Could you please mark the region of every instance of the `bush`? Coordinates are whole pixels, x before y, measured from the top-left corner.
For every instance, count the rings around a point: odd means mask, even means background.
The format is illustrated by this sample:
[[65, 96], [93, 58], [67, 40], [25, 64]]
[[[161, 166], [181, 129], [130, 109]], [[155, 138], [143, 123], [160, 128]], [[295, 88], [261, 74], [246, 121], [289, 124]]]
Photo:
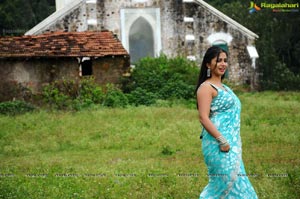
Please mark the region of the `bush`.
[[123, 77], [121, 89], [120, 89], [115, 85], [109, 84], [104, 87], [97, 85], [93, 77], [89, 78], [85, 78], [79, 81], [67, 80], [56, 81], [44, 87], [43, 92], [44, 101], [52, 107], [59, 109], [66, 109], [79, 110], [90, 106], [94, 104], [99, 104], [110, 107], [125, 107], [130, 104], [135, 106], [142, 105], [149, 105], [154, 104], [158, 99], [167, 100], [177, 100], [184, 99], [188, 100], [194, 98], [194, 90], [196, 83], [199, 70], [195, 63], [180, 57], [169, 59], [166, 56], [162, 55], [157, 58], [145, 58], [139, 61], [129, 77]]
[[139, 62], [137, 64], [133, 70], [131, 74], [130, 79], [128, 80], [124, 90], [126, 90], [130, 92], [138, 88], [141, 88], [147, 91], [147, 92], [158, 93], [167, 78], [167, 69], [168, 59], [164, 56], [160, 56], [162, 57], [154, 58], [150, 58], [148, 57], [143, 59]]
[[129, 93], [130, 102], [136, 105], [139, 104], [143, 104], [145, 105], [152, 104], [154, 99], [190, 99], [194, 97], [194, 90], [199, 72], [199, 69], [194, 62], [188, 61], [187, 59], [180, 57], [168, 59], [164, 54], [159, 57], [155, 58], [147, 58], [141, 59], [134, 68], [131, 74], [131, 76], [122, 80], [123, 84], [122, 90], [127, 93]]
[[101, 87], [95, 83], [94, 78], [85, 78], [87, 79], [83, 79], [80, 83], [79, 90], [79, 97], [78, 95], [79, 100], [83, 103], [92, 103], [99, 104], [103, 102], [104, 98], [104, 93]]
[[101, 87], [96, 84], [93, 77], [85, 78], [79, 81], [69, 80], [64, 80], [56, 81], [44, 87], [42, 94], [44, 101], [52, 107], [58, 109], [72, 109], [79, 110], [79, 109], [91, 106], [93, 104], [101, 104], [104, 99], [104, 94]]
[[44, 86], [42, 94], [45, 103], [46, 103], [52, 107], [59, 109], [65, 109], [69, 107], [72, 101], [72, 97], [64, 92], [67, 91], [61, 86], [60, 82], [55, 82], [49, 85], [45, 86]]
[[170, 78], [172, 79], [168, 80], [159, 92], [161, 99], [190, 99], [194, 97], [194, 93], [195, 85], [190, 85], [185, 82], [182, 80], [175, 78]]
[[144, 105], [148, 106], [153, 104], [157, 101], [155, 100], [159, 97], [157, 95], [151, 92], [147, 92], [145, 89], [141, 88], [137, 88], [127, 95], [129, 100], [129, 103], [136, 106], [140, 105]]
[[1, 82], [0, 85], [0, 102], [13, 101], [13, 100], [26, 101], [31, 101], [33, 96], [32, 91], [24, 85], [15, 81], [12, 81], [8, 82]]
[[33, 111], [36, 108], [33, 105], [24, 101], [7, 101], [9, 102], [4, 102], [0, 103], [0, 114], [7, 115], [13, 115], [22, 114], [24, 113]]
[[128, 100], [126, 96], [122, 91], [112, 84], [107, 84], [106, 87], [106, 93], [104, 97], [103, 105], [105, 106], [112, 107], [126, 107], [128, 104]]

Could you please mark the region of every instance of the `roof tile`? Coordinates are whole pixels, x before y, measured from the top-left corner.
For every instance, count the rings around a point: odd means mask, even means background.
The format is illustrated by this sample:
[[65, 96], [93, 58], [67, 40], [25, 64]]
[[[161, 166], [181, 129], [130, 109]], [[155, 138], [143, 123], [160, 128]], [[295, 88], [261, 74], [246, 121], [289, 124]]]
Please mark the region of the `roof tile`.
[[0, 37], [0, 57], [83, 57], [81, 56], [99, 57], [117, 55], [128, 55], [128, 52], [124, 48], [119, 40], [115, 38], [112, 32], [106, 31], [88, 31], [86, 32], [54, 32], [33, 36], [7, 37]]

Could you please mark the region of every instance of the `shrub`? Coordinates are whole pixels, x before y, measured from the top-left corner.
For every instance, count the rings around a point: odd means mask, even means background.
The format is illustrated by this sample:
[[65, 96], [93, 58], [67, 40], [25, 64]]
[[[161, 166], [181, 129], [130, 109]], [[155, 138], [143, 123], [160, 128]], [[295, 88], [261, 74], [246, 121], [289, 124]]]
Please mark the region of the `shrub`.
[[161, 99], [190, 99], [194, 97], [194, 92], [193, 92], [195, 87], [194, 85], [190, 85], [183, 81], [178, 78], [174, 77], [176, 78], [172, 78], [166, 82], [159, 92]]
[[107, 84], [106, 87], [106, 92], [104, 98], [103, 104], [104, 106], [113, 107], [126, 107], [128, 104], [128, 100], [126, 96], [122, 91], [112, 84]]
[[[123, 78], [123, 83], [122, 90], [125, 92], [130, 94], [129, 101], [135, 104], [151, 104], [153, 99], [190, 99], [194, 97], [194, 90], [197, 80], [199, 69], [194, 62], [188, 61], [187, 59], [180, 57], [168, 59], [164, 54], [159, 57], [155, 58], [149, 58], [149, 57], [142, 59], [137, 63], [132, 72], [130, 77], [126, 78]], [[147, 102], [147, 98], [149, 98], [149, 102]], [[142, 98], [141, 101], [137, 99]]]
[[96, 84], [94, 78], [84, 78], [80, 83], [79, 88], [79, 99], [84, 102], [89, 101], [93, 103], [99, 104], [103, 102], [104, 98], [104, 94], [101, 87], [100, 86]]
[[80, 81], [68, 80], [55, 81], [49, 85], [44, 87], [43, 93], [44, 101], [52, 107], [59, 109], [73, 109], [78, 110], [82, 108], [88, 107], [94, 104], [102, 104], [103, 106], [114, 107], [126, 107], [129, 103], [136, 106], [141, 105], [149, 105], [154, 104], [158, 99], [167, 100], [190, 99], [194, 98], [194, 89], [199, 71], [199, 69], [194, 62], [191, 62], [186, 59], [180, 57], [169, 59], [164, 55], [159, 56], [161, 57], [153, 58], [148, 57], [141, 60], [132, 71], [130, 77], [123, 77], [121, 89], [120, 89], [115, 85], [109, 84], [102, 88], [96, 84], [94, 78], [92, 77], [81, 79]]
[[82, 108], [88, 107], [93, 104], [101, 104], [104, 99], [104, 94], [100, 86], [96, 84], [93, 77], [85, 78], [79, 81], [69, 80], [64, 80], [56, 81], [44, 87], [42, 93], [44, 101], [52, 107], [59, 109], [73, 109], [78, 110]]
[[53, 82], [55, 83], [45, 86], [44, 86], [42, 94], [45, 102], [46, 103], [51, 106], [58, 109], [65, 109], [68, 107], [72, 100], [71, 97], [66, 94], [64, 94], [64, 91], [59, 89], [62, 88], [58, 85], [61, 85], [57, 82]]
[[6, 101], [8, 102], [4, 102], [0, 103], [0, 114], [9, 115], [13, 115], [22, 114], [24, 113], [33, 111], [36, 108], [33, 105], [24, 101]]
[[137, 88], [127, 95], [128, 97], [129, 103], [136, 106], [140, 105], [144, 105], [148, 106], [155, 103], [158, 96], [155, 94], [151, 92], [147, 92], [145, 89], [138, 87], [140, 88]]
[[13, 101], [11, 100], [27, 101], [31, 101], [33, 96], [32, 91], [24, 85], [15, 81], [12, 81], [8, 82], [1, 82], [0, 85], [0, 102]]
[[153, 58], [147, 57], [138, 62], [132, 72], [129, 80], [128, 80], [124, 90], [128, 90], [130, 92], [136, 89], [137, 88], [141, 88], [147, 91], [147, 92], [158, 93], [167, 78], [167, 68], [168, 60], [165, 56], [161, 56], [157, 58]]
[[112, 84], [108, 84], [103, 88], [96, 84], [93, 77], [88, 77], [90, 78], [85, 78], [77, 82], [73, 80], [66, 80], [56, 81], [48, 85], [43, 88], [43, 97], [44, 101], [52, 107], [57, 109], [64, 110], [69, 109], [74, 110], [78, 110], [89, 107], [95, 104], [100, 104], [104, 106], [113, 107], [124, 107], [128, 105], [128, 100], [126, 95], [118, 88]]

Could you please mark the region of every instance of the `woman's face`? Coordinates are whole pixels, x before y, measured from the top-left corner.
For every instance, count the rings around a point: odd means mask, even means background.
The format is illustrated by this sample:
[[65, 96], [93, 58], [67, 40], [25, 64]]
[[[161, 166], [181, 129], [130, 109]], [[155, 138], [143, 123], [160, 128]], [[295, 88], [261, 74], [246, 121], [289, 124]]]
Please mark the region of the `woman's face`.
[[225, 52], [221, 52], [219, 55], [219, 57], [217, 61], [217, 57], [213, 58], [210, 63], [207, 64], [207, 67], [211, 69], [211, 75], [214, 76], [220, 76], [224, 75], [227, 68], [227, 56]]

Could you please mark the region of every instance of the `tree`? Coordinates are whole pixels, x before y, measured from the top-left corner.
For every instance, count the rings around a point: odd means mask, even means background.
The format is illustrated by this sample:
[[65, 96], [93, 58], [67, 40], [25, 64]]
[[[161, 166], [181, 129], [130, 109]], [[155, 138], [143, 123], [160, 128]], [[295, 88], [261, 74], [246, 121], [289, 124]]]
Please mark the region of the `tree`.
[[[55, 4], [53, 0], [48, 0], [50, 1], [44, 0], [2, 0], [0, 3], [0, 36], [21, 35], [41, 21], [47, 17], [53, 12], [55, 11]], [[49, 1], [52, 5], [50, 7]]]
[[[300, 30], [299, 26], [300, 22], [300, 17], [299, 13], [285, 13], [287, 12], [275, 13], [268, 9], [263, 9], [257, 12], [250, 14], [248, 13], [249, 4], [234, 0], [232, 0], [228, 3], [223, 3], [219, 0], [215, 0], [210, 3], [218, 9], [227, 15], [259, 35], [259, 39], [255, 42], [260, 56], [259, 60], [259, 67], [260, 71], [263, 75], [261, 79], [261, 87], [264, 89], [280, 89], [299, 90], [300, 78], [300, 61], [298, 57], [300, 53], [300, 36], [298, 33]], [[297, 3], [297, 1], [290, 0], [289, 3]], [[272, 4], [272, 1], [267, 2]], [[278, 1], [273, 1], [275, 3]]]

